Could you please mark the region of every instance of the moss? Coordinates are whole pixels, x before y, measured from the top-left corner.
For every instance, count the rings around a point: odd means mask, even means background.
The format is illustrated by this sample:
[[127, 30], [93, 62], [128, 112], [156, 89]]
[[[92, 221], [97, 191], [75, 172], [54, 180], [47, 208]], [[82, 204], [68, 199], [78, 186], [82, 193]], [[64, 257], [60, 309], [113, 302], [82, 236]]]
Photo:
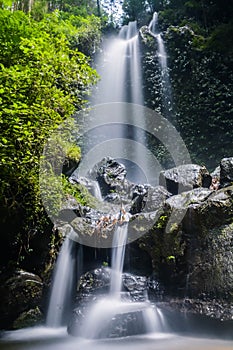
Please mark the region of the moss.
[[92, 208], [97, 208], [99, 204], [99, 201], [93, 196], [89, 192], [84, 185], [78, 184], [71, 184], [65, 176], [63, 176], [62, 179], [62, 184], [63, 190], [65, 195], [69, 195], [73, 197], [77, 200], [77, 202], [84, 206], [88, 206]]
[[41, 311], [38, 306], [33, 309], [31, 309], [22, 313], [14, 322], [13, 325], [13, 329], [17, 329], [34, 326], [43, 321], [43, 316]]
[[177, 223], [172, 223], [169, 229], [169, 231], [171, 234], [176, 232], [177, 230], [178, 232], [179, 226]]
[[161, 229], [165, 228], [168, 218], [168, 216], [166, 215], [161, 215], [156, 223], [156, 228]]

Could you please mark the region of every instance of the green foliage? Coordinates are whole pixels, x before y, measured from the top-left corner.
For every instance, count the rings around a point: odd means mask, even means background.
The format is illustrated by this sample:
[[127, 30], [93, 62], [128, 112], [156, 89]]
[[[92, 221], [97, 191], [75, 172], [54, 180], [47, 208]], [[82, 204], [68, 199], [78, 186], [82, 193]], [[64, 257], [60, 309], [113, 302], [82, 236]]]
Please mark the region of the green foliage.
[[63, 190], [66, 197], [67, 195], [73, 197], [77, 200], [77, 202], [83, 205], [84, 206], [88, 206], [92, 208], [96, 208], [98, 204], [98, 200], [90, 194], [90, 193], [86, 188], [86, 187], [80, 184], [71, 184], [65, 176], [62, 176], [62, 182]]
[[[62, 19], [59, 13], [48, 15], [41, 21], [36, 21], [20, 11], [11, 12], [7, 10], [0, 10], [0, 134], [1, 156], [0, 161], [1, 173], [0, 200], [3, 212], [2, 220], [4, 225], [3, 229], [8, 231], [9, 236], [6, 240], [10, 240], [15, 246], [18, 251], [27, 250], [30, 233], [42, 228], [45, 218], [43, 208], [41, 204], [39, 186], [39, 173], [40, 157], [45, 143], [52, 131], [56, 129], [62, 122], [73, 114], [75, 110], [83, 107], [91, 85], [96, 82], [97, 74], [90, 66], [87, 57], [74, 46], [71, 39], [76, 35], [82, 39], [83, 29], [79, 32], [79, 19], [73, 24], [68, 20]], [[72, 139], [66, 138], [67, 142], [61, 139], [57, 139], [57, 146], [61, 145], [65, 150], [67, 158], [77, 162], [80, 157], [80, 150], [75, 144]], [[10, 229], [8, 220], [13, 214], [16, 223]], [[86, 27], [91, 26], [91, 20], [86, 22]], [[95, 36], [99, 37], [97, 28]], [[55, 188], [57, 182], [53, 178]], [[14, 237], [19, 237], [16, 241]]]
[[171, 255], [169, 257], [168, 255], [166, 259], [167, 261], [168, 262], [175, 262], [175, 256]]
[[210, 50], [217, 50], [217, 51], [229, 56], [233, 55], [233, 44], [232, 46], [233, 40], [233, 21], [231, 21], [231, 22], [218, 25], [213, 31], [207, 42], [207, 48]]
[[148, 9], [148, 4], [146, 0], [125, 0], [122, 7], [124, 12], [123, 22], [127, 24], [129, 21], [133, 21], [137, 20], [139, 25], [140, 26], [144, 24], [147, 24], [149, 16], [148, 17], [147, 7]]
[[[185, 27], [176, 27], [170, 26], [166, 33], [167, 46], [170, 60], [169, 63], [173, 88], [173, 93], [176, 111], [177, 124], [194, 161], [198, 163], [204, 163], [208, 165], [210, 169], [215, 167], [220, 159], [232, 153], [232, 149], [231, 116], [233, 112], [232, 105], [232, 94], [233, 82], [232, 61], [231, 57], [222, 53], [217, 46], [210, 47], [210, 41], [195, 33], [187, 24]], [[229, 45], [226, 50], [230, 51], [233, 47]]]
[[165, 228], [168, 218], [166, 215], [161, 215], [156, 223], [156, 227], [157, 229], [161, 229]]
[[[210, 170], [216, 167], [221, 158], [228, 156], [233, 152], [233, 135], [231, 131], [232, 118], [233, 64], [232, 56], [233, 48], [233, 33], [232, 10], [226, 2], [204, 0], [176, 1], [153, 1], [158, 5], [160, 30], [162, 30], [168, 57], [168, 65], [173, 98], [173, 114], [171, 120], [179, 131], [189, 151], [194, 162], [206, 164]], [[155, 45], [151, 46], [147, 43], [144, 48], [145, 89], [144, 93], [146, 104], [160, 113], [163, 113], [163, 102], [161, 94], [161, 77]], [[154, 147], [156, 156], [160, 152], [158, 147]]]

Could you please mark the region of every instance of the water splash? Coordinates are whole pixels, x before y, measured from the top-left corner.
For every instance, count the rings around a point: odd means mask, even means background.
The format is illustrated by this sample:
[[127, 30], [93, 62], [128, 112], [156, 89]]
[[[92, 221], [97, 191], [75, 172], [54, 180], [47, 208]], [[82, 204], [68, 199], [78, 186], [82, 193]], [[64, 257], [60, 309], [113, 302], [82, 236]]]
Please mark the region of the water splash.
[[122, 276], [125, 253], [125, 246], [127, 242], [128, 232], [128, 224], [124, 223], [123, 225], [118, 225], [115, 230], [113, 240], [112, 260], [111, 271], [110, 289], [109, 294], [96, 301], [93, 305], [90, 306], [82, 326], [79, 333], [81, 337], [92, 339], [113, 337], [117, 336], [128, 335], [143, 333], [157, 333], [166, 330], [166, 324], [161, 311], [156, 306], [151, 304], [149, 301], [146, 293], [145, 301], [133, 301], [130, 293], [121, 291], [122, 283]]

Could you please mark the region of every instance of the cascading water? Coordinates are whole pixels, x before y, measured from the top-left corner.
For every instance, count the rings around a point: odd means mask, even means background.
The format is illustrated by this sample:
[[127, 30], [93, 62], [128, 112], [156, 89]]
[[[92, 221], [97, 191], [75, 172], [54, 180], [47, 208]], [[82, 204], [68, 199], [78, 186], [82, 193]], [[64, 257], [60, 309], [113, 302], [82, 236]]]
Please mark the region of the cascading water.
[[[148, 333], [160, 332], [167, 329], [166, 322], [161, 311], [149, 302], [147, 298], [142, 302], [136, 302], [128, 299], [127, 295], [121, 292], [123, 267], [128, 226], [125, 222], [122, 226], [116, 226], [113, 242], [110, 288], [109, 294], [99, 300], [96, 297], [94, 305], [89, 308], [83, 325], [80, 329], [80, 335], [86, 338], [96, 338], [107, 336], [109, 324], [115, 321], [119, 315], [128, 320], [133, 313], [132, 320], [139, 324], [139, 328], [144, 325], [144, 330]], [[157, 337], [156, 346], [154, 338], [148, 342], [148, 338], [139, 337], [137, 343], [134, 338], [130, 343], [128, 338], [115, 342], [109, 341], [93, 342], [77, 339], [71, 341], [67, 334], [63, 334], [60, 330], [38, 327], [11, 332], [5, 332], [5, 338], [10, 340], [10, 344], [1, 340], [0, 347], [4, 349], [12, 348], [17, 349], [23, 348], [40, 350], [57, 349], [63, 350], [65, 347], [72, 350], [84, 347], [91, 350], [95, 349], [108, 350], [111, 346], [117, 349], [126, 349], [133, 348], [138, 350], [143, 348], [172, 349], [176, 350], [185, 349], [191, 345], [191, 349], [232, 349], [232, 342], [220, 341], [216, 339], [208, 340], [178, 336], [161, 340]], [[139, 66], [138, 35], [134, 30], [135, 24], [123, 29], [119, 38], [114, 40], [108, 53], [111, 57], [109, 64], [110, 75], [107, 73], [102, 75], [102, 82], [103, 90], [99, 84], [99, 96], [95, 102], [114, 102], [123, 101], [141, 103], [142, 95], [140, 90], [141, 78]], [[52, 327], [59, 327], [64, 324], [64, 317], [72, 296], [72, 288], [78, 276], [76, 269], [77, 264], [76, 243], [68, 236], [64, 241], [55, 268], [46, 325]], [[158, 42], [159, 60], [162, 72], [167, 73], [167, 59], [163, 41], [161, 35], [156, 33], [157, 15], [155, 13], [149, 29]], [[93, 194], [101, 200], [98, 184], [94, 183]], [[226, 329], [223, 333], [226, 338]], [[110, 81], [110, 86], [105, 82]], [[102, 99], [98, 98], [102, 95]]]
[[73, 252], [75, 242], [67, 236], [64, 241], [62, 246], [57, 260], [53, 278], [52, 286], [49, 305], [47, 314], [46, 323], [47, 327], [61, 327], [64, 323], [65, 315], [70, 306], [71, 299], [75, 276], [75, 255]]
[[[108, 330], [109, 324], [114, 324], [114, 319], [121, 318], [127, 319], [130, 315], [135, 314], [132, 318], [141, 325], [144, 333], [157, 332], [165, 328], [161, 312], [145, 297], [142, 302], [134, 301], [125, 293], [121, 291], [122, 283], [122, 276], [125, 254], [125, 246], [127, 242], [128, 229], [127, 218], [123, 224], [116, 224], [112, 246], [112, 257], [110, 285], [110, 290], [107, 296], [96, 301], [94, 305], [88, 307], [83, 324], [80, 328], [79, 334], [85, 338], [95, 338], [108, 336]], [[124, 26], [120, 32], [118, 38], [111, 40], [105, 51], [105, 61], [103, 65], [103, 56], [99, 63], [101, 80], [98, 86], [98, 90], [91, 103], [118, 102], [127, 102], [132, 103], [126, 113], [123, 107], [119, 119], [119, 123], [126, 125], [133, 125], [133, 118], [135, 115], [143, 120], [144, 116], [137, 109], [137, 104], [143, 104], [142, 84], [139, 37], [136, 22], [132, 22], [128, 26]], [[47, 320], [47, 324], [51, 326], [61, 326], [66, 300], [70, 298], [72, 286], [73, 262], [71, 256], [72, 242], [68, 238], [64, 243], [58, 259], [51, 296]], [[130, 154], [126, 155], [128, 147], [123, 141], [129, 137], [123, 127], [117, 136], [121, 139], [117, 146], [123, 152], [118, 156], [124, 159], [133, 159], [137, 165], [141, 162], [142, 155], [136, 151], [134, 158], [132, 156], [132, 148], [130, 148]], [[98, 185], [93, 182], [94, 186], [94, 195], [100, 199], [101, 195]], [[111, 135], [111, 131], [105, 129], [105, 133]], [[141, 132], [141, 142], [143, 143], [144, 136]], [[135, 335], [141, 331], [133, 329]], [[136, 134], [133, 139], [139, 141]], [[154, 30], [154, 23], [149, 27]], [[111, 115], [109, 115], [109, 122], [111, 125]], [[145, 163], [143, 168], [149, 168]], [[91, 130], [91, 124], [87, 125]], [[129, 132], [133, 133], [136, 131], [132, 130]], [[162, 54], [161, 45], [160, 44], [160, 50]], [[99, 135], [94, 135], [97, 139]]]
[[158, 49], [157, 54], [160, 68], [161, 72], [161, 91], [163, 104], [163, 108], [162, 111], [165, 117], [169, 119], [173, 119], [172, 102], [172, 97], [171, 86], [170, 82], [169, 71], [167, 63], [167, 55], [163, 39], [161, 33], [159, 33], [157, 28], [158, 22], [158, 16], [157, 12], [155, 12], [151, 21], [148, 26], [150, 33], [155, 39], [157, 43]]
[[[121, 322], [122, 322], [129, 333], [132, 332], [137, 334], [138, 332], [147, 333], [153, 333], [166, 330], [166, 325], [161, 311], [149, 302], [148, 298], [146, 297], [145, 301], [139, 302], [132, 301], [127, 294], [128, 293], [121, 292], [123, 267], [125, 255], [125, 246], [127, 242], [128, 230], [128, 223], [123, 223], [125, 224], [116, 226], [113, 239], [113, 245], [111, 270], [110, 287], [109, 294], [97, 301], [90, 308], [85, 318], [85, 320], [80, 330], [80, 336], [91, 339], [107, 337], [112, 333], [114, 333], [113, 329], [114, 322], [120, 322], [117, 326], [119, 329]], [[133, 326], [130, 322], [131, 317], [133, 320]]]
[[[148, 165], [149, 161], [145, 154], [148, 154], [147, 143], [145, 128], [135, 128], [135, 116], [144, 123], [144, 112], [137, 106], [145, 104], [142, 91], [142, 77], [141, 58], [139, 33], [136, 22], [131, 22], [121, 29], [118, 36], [106, 40], [104, 49], [97, 59], [97, 70], [101, 77], [96, 89], [90, 102], [94, 105], [98, 105], [102, 103], [122, 103], [122, 105], [109, 107], [108, 120], [103, 127], [95, 128], [96, 119], [96, 115], [88, 120], [85, 119], [85, 128], [96, 131], [93, 137], [87, 136], [86, 143], [84, 140], [83, 154], [88, 153], [89, 148], [94, 148], [93, 142], [98, 139], [98, 144], [102, 141], [111, 140], [112, 144], [114, 139], [117, 140], [117, 145], [109, 150], [109, 156], [118, 159], [131, 160], [136, 169], [130, 180], [139, 183], [153, 182], [154, 176], [149, 177], [143, 173], [142, 169], [148, 169], [148, 175], [152, 166]], [[119, 112], [119, 116], [118, 120], [114, 120], [110, 108], [117, 108]], [[123, 103], [128, 103], [127, 109]], [[130, 165], [126, 162], [126, 167]], [[138, 166], [140, 163], [140, 170]], [[81, 175], [86, 176], [86, 174]]]
[[125, 253], [125, 248], [127, 241], [128, 228], [128, 224], [124, 222], [124, 224], [120, 226], [116, 226], [114, 235], [113, 240], [112, 263], [111, 272], [110, 295], [116, 297], [120, 296], [121, 287], [122, 281], [122, 275]]
[[97, 61], [98, 71], [101, 77], [101, 79], [98, 85], [97, 90], [91, 102], [94, 104], [114, 102], [128, 102], [143, 105], [141, 65], [140, 58], [140, 49], [138, 31], [136, 22], [130, 22], [128, 25], [123, 27], [119, 33], [118, 37], [107, 40], [105, 44], [104, 53], [100, 55]]
[[97, 181], [92, 181], [92, 186], [93, 186], [92, 188], [93, 196], [96, 197], [99, 201], [103, 201], [102, 194], [100, 188], [100, 187]]

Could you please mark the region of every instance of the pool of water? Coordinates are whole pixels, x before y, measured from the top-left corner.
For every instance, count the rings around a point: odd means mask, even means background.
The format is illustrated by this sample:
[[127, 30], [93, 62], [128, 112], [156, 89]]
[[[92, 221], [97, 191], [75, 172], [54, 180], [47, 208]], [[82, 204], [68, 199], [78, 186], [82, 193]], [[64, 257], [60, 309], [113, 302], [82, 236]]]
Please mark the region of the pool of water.
[[91, 350], [175, 350], [233, 350], [233, 341], [214, 338], [204, 338], [180, 335], [169, 333], [156, 333], [140, 336], [135, 336], [117, 339], [99, 340], [89, 340], [68, 336], [65, 328], [54, 329], [42, 327], [35, 327], [14, 331], [10, 331], [2, 333], [0, 341], [0, 350], [76, 350], [80, 349]]

